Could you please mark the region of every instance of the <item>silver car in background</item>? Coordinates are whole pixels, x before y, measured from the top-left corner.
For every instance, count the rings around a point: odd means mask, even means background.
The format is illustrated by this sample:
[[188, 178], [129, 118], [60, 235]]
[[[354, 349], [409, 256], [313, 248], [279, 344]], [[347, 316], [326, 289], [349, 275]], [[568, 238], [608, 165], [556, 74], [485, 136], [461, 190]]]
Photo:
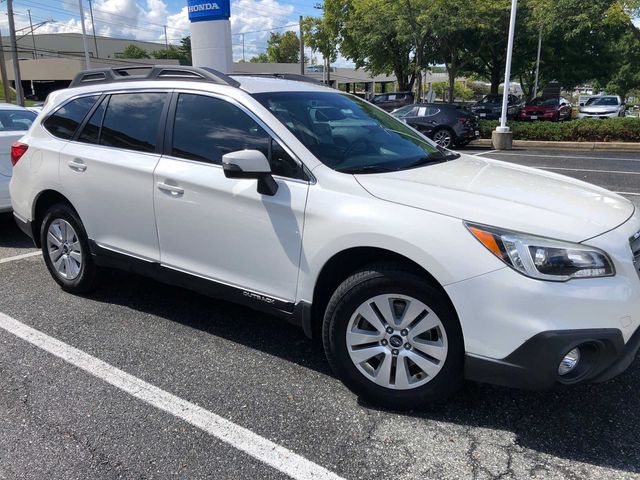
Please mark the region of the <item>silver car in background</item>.
[[592, 97], [584, 104], [586, 105], [580, 107], [578, 118], [604, 118], [625, 117], [625, 105], [620, 96], [608, 95], [606, 96], [598, 96]]

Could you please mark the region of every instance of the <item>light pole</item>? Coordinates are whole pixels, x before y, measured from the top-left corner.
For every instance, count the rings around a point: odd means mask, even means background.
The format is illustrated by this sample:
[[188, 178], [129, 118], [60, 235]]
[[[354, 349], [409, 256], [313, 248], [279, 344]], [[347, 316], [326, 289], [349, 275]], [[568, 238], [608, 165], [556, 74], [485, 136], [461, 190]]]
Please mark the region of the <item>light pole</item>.
[[539, 72], [541, 56], [542, 36], [542, 28], [541, 26], [539, 33], [538, 45], [537, 56], [536, 68], [535, 79], [534, 94], [534, 98], [537, 98], [539, 79]]
[[500, 126], [496, 128], [492, 135], [493, 146], [498, 150], [512, 149], [512, 133], [507, 125], [508, 101], [513, 51], [515, 29], [517, 8], [517, 0], [512, 0], [508, 41], [506, 62], [504, 88], [502, 104], [502, 108]]
[[82, 5], [83, 0], [79, 0], [79, 11], [81, 19], [82, 33], [83, 45], [85, 57], [85, 66], [87, 70], [91, 68], [90, 58], [89, 53], [86, 35], [85, 16], [84, 17], [83, 3]]

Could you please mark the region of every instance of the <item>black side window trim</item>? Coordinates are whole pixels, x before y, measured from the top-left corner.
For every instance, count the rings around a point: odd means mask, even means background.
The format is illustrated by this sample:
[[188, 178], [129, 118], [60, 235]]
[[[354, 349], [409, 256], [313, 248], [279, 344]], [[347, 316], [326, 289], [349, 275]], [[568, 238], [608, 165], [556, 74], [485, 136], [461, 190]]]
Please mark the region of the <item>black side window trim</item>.
[[[262, 128], [263, 128], [271, 140], [269, 143], [269, 154], [271, 150], [272, 141], [278, 142], [283, 149], [288, 153], [292, 150], [280, 139], [262, 122], [247, 113], [247, 111], [234, 102], [231, 102], [222, 96], [218, 95], [207, 95], [202, 92], [190, 91], [172, 91], [170, 99], [166, 106], [167, 113], [163, 120], [164, 128], [159, 130], [164, 133], [161, 154], [173, 158], [181, 158], [175, 156], [172, 151], [173, 139], [173, 134], [178, 98], [180, 94], [200, 95], [218, 99], [226, 102], [237, 107], [252, 119]], [[277, 176], [280, 178], [306, 182], [315, 183], [314, 177], [311, 175], [310, 171], [302, 161], [293, 154], [289, 154], [293, 161], [299, 164], [302, 168], [303, 178], [287, 177], [283, 177]]]
[[[78, 141], [79, 137], [85, 128], [87, 124], [95, 112], [100, 106], [107, 95], [103, 93], [98, 99], [86, 115], [80, 124], [70, 141]], [[100, 132], [102, 128], [102, 121], [104, 118], [104, 113], [101, 120], [100, 125]], [[105, 103], [105, 108], [107, 105]], [[106, 102], [108, 103], [108, 99]]]

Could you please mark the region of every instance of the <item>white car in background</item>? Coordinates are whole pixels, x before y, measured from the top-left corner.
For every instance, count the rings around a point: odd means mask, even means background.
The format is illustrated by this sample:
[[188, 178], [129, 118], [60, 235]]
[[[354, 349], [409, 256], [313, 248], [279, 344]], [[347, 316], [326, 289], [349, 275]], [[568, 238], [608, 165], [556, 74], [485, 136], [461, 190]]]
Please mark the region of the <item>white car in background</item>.
[[608, 95], [606, 96], [599, 96], [591, 97], [579, 110], [579, 118], [607, 118], [624, 117], [626, 107], [620, 96]]
[[25, 108], [11, 104], [0, 104], [0, 212], [12, 211], [11, 202], [9, 192], [9, 185], [12, 173], [11, 146], [14, 142], [21, 138], [29, 128], [37, 116], [37, 114]]

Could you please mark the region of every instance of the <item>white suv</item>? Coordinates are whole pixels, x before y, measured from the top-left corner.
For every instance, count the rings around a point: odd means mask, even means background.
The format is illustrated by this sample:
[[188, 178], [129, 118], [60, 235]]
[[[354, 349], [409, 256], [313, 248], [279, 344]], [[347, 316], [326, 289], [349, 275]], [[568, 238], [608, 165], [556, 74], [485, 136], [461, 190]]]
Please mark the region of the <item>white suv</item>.
[[104, 266], [133, 270], [217, 297], [247, 304], [301, 325], [307, 335], [321, 337], [332, 369], [350, 388], [372, 401], [402, 409], [447, 398], [465, 378], [516, 387], [539, 388], [605, 380], [623, 371], [633, 361], [640, 344], [640, 283], [637, 260], [640, 255], [640, 218], [629, 201], [604, 189], [555, 174], [445, 150], [368, 102], [310, 82], [255, 76], [227, 76], [205, 68], [155, 67], [144, 70], [99, 70], [80, 73], [69, 89], [53, 93], [34, 125], [14, 148], [17, 159], [10, 188], [17, 223], [41, 246], [47, 266], [56, 282], [71, 293], [91, 290]]

